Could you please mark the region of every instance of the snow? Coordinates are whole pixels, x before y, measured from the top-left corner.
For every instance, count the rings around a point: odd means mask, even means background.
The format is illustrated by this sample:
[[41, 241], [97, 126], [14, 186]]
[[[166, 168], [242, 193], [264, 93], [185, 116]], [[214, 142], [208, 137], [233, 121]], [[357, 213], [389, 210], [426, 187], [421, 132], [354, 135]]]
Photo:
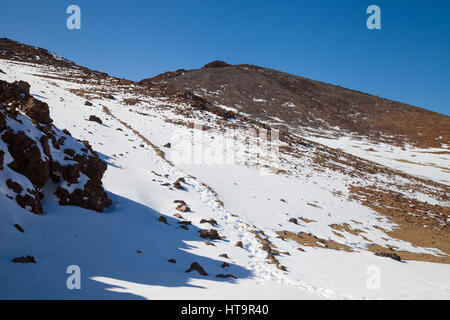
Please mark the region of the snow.
[[[86, 100], [68, 91], [86, 86], [63, 80], [43, 78], [35, 75], [50, 72], [37, 65], [0, 60], [0, 67], [7, 74], [0, 74], [0, 79], [9, 81], [22, 80], [29, 82], [35, 97], [48, 103], [55, 126], [61, 129], [67, 128], [75, 138], [88, 141], [108, 164], [103, 183], [114, 204], [102, 214], [71, 206], [59, 207], [56, 197], [47, 197], [43, 203], [45, 215], [37, 216], [17, 206], [13, 201], [0, 194], [0, 299], [250, 299], [378, 299], [383, 298], [450, 299], [450, 265], [412, 261], [402, 263], [375, 255], [363, 249], [368, 243], [359, 237], [346, 234], [343, 240], [330, 231], [329, 224], [349, 223], [352, 227], [364, 229], [366, 237], [380, 244], [387, 243], [384, 232], [370, 227], [376, 223], [389, 230], [393, 225], [387, 221], [380, 221], [374, 212], [356, 202], [346, 201], [347, 194], [341, 175], [314, 172], [307, 159], [298, 160], [299, 176], [263, 174], [261, 168], [236, 161], [227, 164], [176, 162], [177, 151], [161, 148], [167, 142], [177, 143], [173, 139], [178, 134], [191, 137], [191, 130], [165, 121], [178, 119], [176, 114], [157, 107], [165, 104], [163, 99], [147, 99], [132, 110], [121, 103], [130, 94], [114, 92], [115, 100], [92, 100], [94, 107], [83, 106]], [[354, 253], [308, 247], [302, 253], [295, 242], [275, 238], [275, 231], [311, 232], [319, 237], [362, 247]], [[368, 159], [398, 168], [403, 166], [393, 158], [404, 156], [396, 150], [391, 155], [386, 146], [371, 146], [379, 151], [373, 155], [362, 150], [367, 146], [352, 147], [355, 141], [321, 140], [325, 144], [329, 143]], [[287, 273], [266, 262], [267, 253], [251, 231], [262, 230], [281, 251], [289, 251], [290, 255], [277, 256], [281, 264], [287, 266]], [[215, 246], [206, 245], [198, 235], [199, 229], [210, 229], [209, 225], [199, 223], [201, 219], [217, 219], [219, 226], [215, 228], [226, 239], [213, 242]], [[192, 223], [188, 230], [180, 229], [174, 216], [176, 199], [184, 200], [193, 211], [180, 214]], [[82, 275], [81, 290], [68, 290], [66, 268], [71, 265], [79, 265]], [[144, 141], [116, 119], [123, 121], [166, 152], [167, 160], [174, 162], [175, 166], [158, 156], [151, 146], [139, 147]], [[389, 239], [389, 244], [414, 252], [436, 252], [429, 248], [420, 248], [399, 240]], [[435, 154], [408, 150], [403, 155], [415, 153], [417, 162], [435, 162]], [[449, 181], [448, 176], [427, 165], [419, 174]], [[368, 283], [373, 266], [380, 271], [381, 287], [371, 289]], [[195, 272], [184, 273], [195, 260], [210, 274], [204, 277]], [[36, 257], [37, 264], [11, 263], [12, 258], [29, 255]], [[163, 183], [172, 183], [180, 177], [185, 177], [184, 190], [171, 190]], [[291, 217], [304, 217], [317, 222], [293, 224], [286, 221]], [[219, 273], [232, 273], [238, 280], [215, 278]], [[91, 114], [102, 118], [103, 125], [86, 121]], [[247, 148], [238, 141], [230, 147], [242, 152]], [[169, 226], [157, 221], [161, 214], [167, 218]], [[329, 192], [341, 189], [343, 196], [332, 196]], [[108, 107], [113, 116], [103, 113], [102, 106]], [[26, 233], [16, 231], [14, 224], [22, 226]], [[238, 241], [244, 242], [244, 249], [233, 245]], [[231, 265], [225, 269], [219, 267], [224, 261]], [[213, 133], [206, 132], [202, 139], [210, 138]], [[448, 155], [441, 156], [447, 168]], [[4, 170], [1, 174], [15, 174], [10, 170]], [[218, 257], [225, 252], [231, 259]], [[167, 263], [170, 258], [176, 259], [176, 264]], [[415, 168], [404, 164], [406, 171]], [[321, 208], [313, 207], [307, 203], [315, 203]], [[357, 220], [362, 226], [350, 221]], [[227, 153], [229, 149], [218, 150]]]

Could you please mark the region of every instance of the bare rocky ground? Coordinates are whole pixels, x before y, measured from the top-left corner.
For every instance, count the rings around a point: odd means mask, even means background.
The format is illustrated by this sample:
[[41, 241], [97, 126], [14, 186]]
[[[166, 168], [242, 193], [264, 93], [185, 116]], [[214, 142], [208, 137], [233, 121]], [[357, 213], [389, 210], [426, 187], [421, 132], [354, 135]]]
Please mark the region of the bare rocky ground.
[[[430, 147], [448, 145], [449, 118], [425, 110], [271, 70], [247, 65], [231, 66], [221, 63], [213, 63], [200, 70], [180, 70], [139, 82], [116, 78], [78, 66], [45, 50], [0, 39], [0, 59], [7, 60], [11, 68], [22, 66], [36, 71], [31, 76], [36, 81], [43, 81], [52, 88], [65, 91], [83, 102], [79, 108], [87, 108], [92, 115], [85, 119], [123, 135], [136, 150], [152, 150], [167, 172], [151, 171], [152, 182], [168, 192], [198, 192], [206, 194], [214, 210], [198, 217], [199, 212], [180, 193], [170, 197], [173, 211], [169, 216], [158, 215], [155, 219], [159, 228], [172, 228], [189, 236], [191, 232], [224, 259], [244, 251], [250, 252], [249, 268], [260, 271], [259, 261], [276, 270], [264, 269], [269, 274], [283, 275], [296, 271], [291, 259], [311, 250], [330, 250], [352, 254], [364, 252], [403, 261], [420, 261], [443, 264], [450, 264], [449, 199], [449, 186], [430, 179], [418, 177], [321, 144], [308, 139], [302, 132], [317, 133], [338, 125], [344, 131], [393, 145], [409, 143]], [[2, 80], [0, 94], [2, 107], [0, 125], [3, 147], [1, 157], [15, 161], [2, 161], [0, 169], [13, 171], [26, 178], [27, 183], [6, 180], [8, 197], [15, 199], [19, 205], [35, 213], [43, 213], [41, 202], [43, 185], [52, 180], [53, 190], [62, 205], [74, 205], [100, 212], [112, 204], [102, 185], [106, 164], [93, 149], [102, 147], [104, 140], [92, 148], [88, 142], [72, 138], [67, 130], [59, 130], [53, 125], [47, 105], [29, 94], [29, 86], [22, 82], [9, 83]], [[205, 183], [204, 178], [179, 167], [169, 151], [178, 147], [169, 141], [170, 131], [181, 130], [192, 133], [196, 130], [194, 124], [201, 124], [203, 132], [216, 139], [225, 132], [232, 131], [244, 134], [248, 129], [273, 131], [280, 128], [279, 162], [274, 165], [268, 158], [252, 159], [252, 150], [246, 148], [244, 160], [239, 164], [244, 170], [259, 169], [272, 173], [275, 186], [272, 194], [294, 194], [287, 182], [292, 181], [293, 188], [307, 186], [327, 196], [303, 195], [308, 199], [299, 204], [286, 195], [277, 200], [276, 210], [284, 215], [271, 225], [246, 218], [246, 207], [241, 210], [233, 205], [221, 187], [226, 183]], [[196, 271], [203, 278], [212, 273], [201, 262], [192, 261], [180, 273]], [[436, 122], [433, 130], [412, 130], [419, 119]], [[119, 148], [107, 156], [116, 161], [127, 158], [127, 152]], [[253, 203], [247, 191], [233, 193], [243, 202]], [[219, 279], [235, 279], [235, 274], [215, 271]], [[254, 137], [245, 137], [269, 149], [271, 144]], [[179, 257], [167, 257], [172, 266], [179, 264]], [[20, 261], [39, 261], [39, 257], [24, 257]], [[34, 151], [25, 157], [23, 146]], [[156, 125], [167, 132], [156, 135]], [[354, 207], [358, 209], [351, 215], [344, 214]], [[337, 203], [344, 203], [347, 207], [338, 210]], [[145, 254], [145, 250], [138, 249], [138, 255]], [[229, 230], [237, 229], [239, 237]], [[187, 171], [174, 176], [172, 172]], [[285, 207], [289, 207], [289, 213], [284, 214]], [[175, 231], [167, 231], [168, 238]], [[88, 177], [81, 183], [81, 176]]]

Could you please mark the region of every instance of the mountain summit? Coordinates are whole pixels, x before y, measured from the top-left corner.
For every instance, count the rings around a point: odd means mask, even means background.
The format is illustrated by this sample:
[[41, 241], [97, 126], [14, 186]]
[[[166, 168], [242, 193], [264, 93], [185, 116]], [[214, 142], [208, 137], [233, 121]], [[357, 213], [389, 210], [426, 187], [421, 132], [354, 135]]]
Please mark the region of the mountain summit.
[[[46, 50], [0, 38], [0, 299], [17, 299], [282, 299], [449, 298], [450, 234], [450, 148], [448, 144], [448, 118], [425, 110], [272, 70], [248, 65], [232, 65], [217, 61], [197, 70], [179, 70], [138, 82], [118, 78], [80, 66]], [[75, 272], [80, 271], [81, 290], [76, 290]], [[431, 119], [437, 119], [431, 128], [423, 128]]]

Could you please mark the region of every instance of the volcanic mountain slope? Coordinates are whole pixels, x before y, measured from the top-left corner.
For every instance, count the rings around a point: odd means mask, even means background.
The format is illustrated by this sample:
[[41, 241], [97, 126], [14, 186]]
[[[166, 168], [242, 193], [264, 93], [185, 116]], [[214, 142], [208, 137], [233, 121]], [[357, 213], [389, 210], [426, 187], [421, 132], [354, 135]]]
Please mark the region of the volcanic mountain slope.
[[[29, 82], [31, 97], [47, 104], [55, 127], [68, 129], [73, 137], [79, 141], [88, 140], [93, 150], [108, 165], [102, 181], [111, 203], [102, 213], [75, 206], [61, 206], [53, 185], [43, 186], [42, 215], [35, 215], [7, 197], [9, 191], [0, 193], [0, 297], [5, 298], [252, 298], [294, 299], [305, 298], [450, 298], [449, 187], [435, 180], [410, 175], [395, 168], [395, 163], [388, 167], [307, 139], [298, 132], [284, 129], [278, 133], [270, 125], [184, 90], [159, 84], [139, 83], [113, 77], [72, 64], [60, 66], [61, 58], [48, 52], [3, 39], [0, 43], [0, 79], [12, 86], [15, 81]], [[82, 273], [81, 290], [68, 290], [66, 269], [72, 265], [79, 266]], [[30, 116], [19, 108], [19, 115], [24, 123], [32, 122]], [[3, 167], [9, 166], [11, 159], [5, 159]], [[382, 278], [373, 283], [373, 276]]]

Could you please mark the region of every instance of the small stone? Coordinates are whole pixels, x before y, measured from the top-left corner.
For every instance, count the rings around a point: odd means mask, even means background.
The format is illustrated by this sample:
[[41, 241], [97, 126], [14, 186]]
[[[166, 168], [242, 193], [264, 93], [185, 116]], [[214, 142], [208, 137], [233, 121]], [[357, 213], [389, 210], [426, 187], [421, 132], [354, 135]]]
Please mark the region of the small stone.
[[188, 206], [184, 205], [180, 205], [176, 207], [176, 210], [183, 212], [190, 212], [190, 208]]
[[36, 261], [34, 257], [29, 255], [25, 256], [27, 257], [21, 257], [15, 258], [11, 261], [13, 262], [16, 263], [36, 263]]
[[19, 232], [24, 233], [25, 232], [23, 228], [18, 224], [15, 224], [14, 226]]
[[188, 273], [192, 271], [197, 271], [200, 275], [207, 276], [208, 276], [208, 274], [199, 263], [195, 262], [193, 262], [188, 270], [184, 271], [187, 273]]

